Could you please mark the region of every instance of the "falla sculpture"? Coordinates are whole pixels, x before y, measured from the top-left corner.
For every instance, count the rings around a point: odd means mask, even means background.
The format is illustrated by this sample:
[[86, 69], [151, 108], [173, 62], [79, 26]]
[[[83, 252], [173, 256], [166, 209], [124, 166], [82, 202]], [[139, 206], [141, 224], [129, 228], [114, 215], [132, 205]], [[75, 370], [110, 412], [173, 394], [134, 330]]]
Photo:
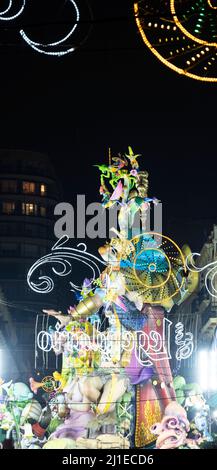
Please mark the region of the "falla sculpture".
[[[23, 432], [19, 427], [21, 414], [18, 409], [16, 426], [21, 447], [28, 448], [32, 445], [47, 448], [64, 448], [123, 448], [146, 447], [155, 443], [160, 448], [187, 446], [190, 425], [184, 403], [178, 402], [170, 365], [171, 356], [167, 344], [171, 310], [175, 304], [181, 304], [194, 292], [198, 283], [198, 272], [188, 272], [185, 260], [191, 251], [187, 245], [181, 249], [169, 236], [145, 230], [148, 214], [153, 204], [158, 204], [158, 199], [148, 196], [148, 172], [140, 169], [141, 154], [136, 155], [130, 146], [126, 155], [110, 156], [109, 165], [96, 165], [100, 173], [100, 193], [105, 209], [119, 204], [118, 229], [114, 230], [114, 237], [98, 249], [99, 254], [104, 264], [101, 273], [94, 281], [85, 279], [80, 294], [80, 301], [69, 309], [67, 313], [44, 309], [45, 314], [58, 320], [58, 328], [49, 332], [52, 338], [52, 348], [56, 354], [62, 356], [62, 370], [40, 381], [31, 377], [29, 386], [37, 400], [37, 392], [42, 389], [46, 392], [46, 404], [31, 437], [23, 439]], [[18, 408], [12, 400], [11, 410]], [[30, 422], [28, 416], [22, 426]], [[144, 348], [142, 342], [149, 341]], [[6, 398], [5, 408], [8, 412]]]

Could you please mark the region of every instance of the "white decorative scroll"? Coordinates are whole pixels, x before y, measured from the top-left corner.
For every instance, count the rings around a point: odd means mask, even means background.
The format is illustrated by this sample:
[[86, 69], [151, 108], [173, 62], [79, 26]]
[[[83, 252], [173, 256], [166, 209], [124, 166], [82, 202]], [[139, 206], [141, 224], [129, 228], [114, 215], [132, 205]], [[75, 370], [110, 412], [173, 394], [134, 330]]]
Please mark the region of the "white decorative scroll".
[[14, 14], [10, 16], [5, 16], [11, 9], [13, 6], [14, 0], [9, 0], [9, 4], [7, 8], [4, 11], [0, 11], [0, 20], [5, 21], [9, 21], [14, 19], [21, 15], [24, 9], [26, 4], [26, 0], [22, 0], [22, 5], [18, 11]]
[[176, 358], [179, 362], [183, 359], [187, 359], [192, 355], [194, 348], [193, 337], [193, 333], [189, 332], [184, 333], [184, 327], [183, 323], [179, 322], [175, 325], [175, 343], [178, 347], [176, 353]]
[[64, 50], [55, 51], [53, 50], [48, 50], [55, 48], [60, 45], [64, 44], [73, 34], [78, 25], [79, 19], [80, 19], [80, 15], [79, 10], [75, 1], [73, 0], [69, 0], [74, 8], [75, 16], [74, 24], [68, 34], [66, 35], [61, 39], [57, 41], [50, 43], [43, 44], [43, 43], [33, 41], [24, 31], [25, 30], [20, 30], [20, 33], [24, 41], [33, 49], [42, 54], [54, 56], [63, 56], [75, 50], [75, 47], [70, 47]]
[[200, 253], [193, 253], [189, 255], [188, 255], [186, 259], [186, 266], [189, 271], [194, 272], [202, 272], [207, 270], [206, 274], [205, 275], [205, 286], [207, 291], [212, 297], [217, 298], [217, 261], [213, 261], [202, 267], [199, 267], [195, 265], [195, 261], [194, 259], [196, 256], [201, 257]]
[[[126, 351], [130, 352], [134, 350], [138, 363], [146, 367], [150, 367], [156, 362], [162, 361], [166, 359], [171, 359], [170, 345], [171, 335], [171, 330], [172, 322], [165, 318], [163, 319], [163, 329], [162, 336], [159, 332], [152, 330], [148, 333], [141, 331], [136, 331], [137, 341], [135, 341], [134, 332], [125, 329], [119, 338], [114, 331], [99, 332], [99, 320], [94, 321], [93, 326], [93, 335], [92, 339], [86, 332], [73, 332], [61, 330], [58, 322], [55, 327], [56, 332], [51, 333], [44, 330], [39, 332], [36, 339], [37, 347], [41, 350], [48, 353], [53, 349], [57, 355], [63, 352], [62, 346], [68, 354], [81, 351], [100, 351], [102, 358], [102, 362], [106, 368], [106, 362], [110, 363], [114, 355], [117, 359], [117, 345], [119, 349], [119, 361], [121, 357], [121, 351]], [[175, 342], [178, 347], [176, 354], [176, 359], [187, 359], [193, 353], [193, 337], [192, 333], [186, 333], [187, 339], [183, 340], [183, 324], [178, 322], [175, 326]]]
[[[48, 275], [40, 275], [40, 269], [46, 265], [51, 265], [52, 273], [58, 276], [68, 276], [72, 271], [72, 260], [76, 260], [87, 266], [92, 276], [88, 276], [91, 280], [91, 285], [94, 280], [98, 278], [101, 272], [100, 265], [106, 265], [106, 263], [97, 257], [88, 252], [85, 243], [79, 243], [76, 248], [69, 247], [65, 246], [70, 237], [64, 236], [52, 247], [51, 252], [36, 261], [29, 270], [27, 276], [27, 282], [29, 286], [34, 292], [44, 294], [50, 293], [54, 288], [54, 283], [53, 278]], [[70, 279], [71, 291], [81, 291], [82, 287], [75, 284]], [[36, 276], [36, 273], [39, 273], [37, 282], [32, 279]]]
[[167, 359], [171, 359], [170, 348], [170, 330], [172, 322], [165, 318], [163, 320], [163, 331], [162, 335], [158, 332], [154, 330], [151, 330], [148, 335], [145, 331], [137, 331], [138, 344], [138, 348], [135, 348], [135, 354], [137, 359], [140, 364], [146, 367], [149, 367], [153, 365], [153, 362], [156, 362]]
[[[39, 53], [52, 56], [56, 56], [60, 57], [75, 51], [76, 47], [75, 46], [71, 47], [66, 47], [66, 41], [73, 36], [75, 31], [78, 26], [80, 19], [80, 14], [79, 9], [75, 0], [69, 0], [73, 8], [74, 12], [73, 24], [69, 32], [62, 38], [56, 41], [49, 43], [44, 44], [40, 42], [33, 41], [25, 32], [22, 28], [19, 32], [24, 41], [33, 49]], [[22, 14], [26, 5], [26, 0], [22, 0], [22, 4], [19, 10], [15, 14], [10, 15], [10, 10], [13, 8], [14, 0], [9, 0], [8, 7], [1, 11], [0, 12], [0, 21], [9, 21], [15, 19]]]

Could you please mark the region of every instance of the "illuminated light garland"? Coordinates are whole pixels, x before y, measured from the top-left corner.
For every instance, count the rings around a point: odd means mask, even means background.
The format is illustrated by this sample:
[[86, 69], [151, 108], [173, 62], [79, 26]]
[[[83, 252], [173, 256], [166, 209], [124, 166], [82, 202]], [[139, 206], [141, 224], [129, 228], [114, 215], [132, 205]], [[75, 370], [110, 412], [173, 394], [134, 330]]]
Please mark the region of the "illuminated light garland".
[[10, 0], [9, 3], [8, 7], [3, 11], [0, 11], [0, 15], [2, 15], [8, 12], [11, 8], [12, 4], [12, 0]]
[[9, 3], [9, 4], [6, 10], [0, 12], [0, 20], [7, 21], [13, 20], [14, 19], [21, 15], [24, 9], [26, 4], [26, 0], [23, 0], [22, 6], [21, 7], [19, 11], [15, 14], [11, 16], [1, 16], [3, 15], [10, 11], [11, 8], [13, 4], [13, 0], [10, 0]]
[[57, 57], [63, 56], [70, 53], [71, 52], [75, 51], [76, 47], [69, 48], [63, 51], [55, 51], [57, 52], [43, 50], [43, 48], [52, 48], [64, 43], [68, 39], [71, 37], [78, 25], [79, 19], [80, 19], [80, 15], [79, 10], [75, 1], [73, 0], [69, 0], [72, 4], [75, 10], [76, 16], [75, 23], [69, 33], [60, 40], [55, 42], [44, 44], [37, 42], [32, 41], [26, 34], [24, 30], [20, 30], [20, 33], [24, 41], [31, 47], [38, 52], [42, 54], [53, 56], [59, 56]]
[[212, 46], [217, 47], [217, 43], [215, 42], [213, 42], [209, 43], [208, 41], [200, 39], [189, 32], [182, 24], [178, 18], [176, 13], [175, 4], [175, 0], [170, 0], [170, 6], [171, 12], [173, 16], [174, 21], [176, 25], [180, 30], [184, 34], [190, 39], [200, 44], [207, 46]]
[[[69, 275], [72, 271], [72, 266], [70, 260], [74, 259], [79, 261], [90, 268], [92, 272], [92, 280], [90, 284], [97, 278], [98, 278], [101, 273], [99, 266], [100, 265], [108, 266], [105, 262], [88, 252], [85, 244], [81, 243], [77, 245], [77, 248], [65, 247], [65, 244], [69, 241], [69, 236], [63, 236], [52, 248], [50, 253], [44, 256], [35, 262], [29, 270], [27, 276], [27, 282], [30, 288], [35, 292], [43, 294], [50, 293], [54, 287], [54, 280], [49, 276], [39, 276], [38, 278], [40, 282], [36, 283], [32, 281], [32, 277], [36, 270], [40, 269], [44, 264], [56, 264], [60, 266], [60, 271], [53, 267], [52, 268], [53, 273], [61, 277]], [[70, 280], [71, 290], [74, 291], [81, 291], [83, 287], [79, 287]], [[84, 249], [78, 249], [81, 245]]]
[[217, 299], [217, 283], [215, 287], [215, 282], [217, 279], [217, 261], [212, 262], [202, 267], [199, 267], [195, 265], [194, 259], [196, 256], [201, 257], [200, 253], [199, 253], [194, 252], [187, 256], [186, 261], [186, 265], [188, 270], [192, 272], [202, 272], [208, 270], [205, 275], [205, 286], [208, 293], [213, 297]]
[[177, 351], [176, 352], [176, 358], [179, 362], [183, 359], [187, 359], [192, 355], [194, 348], [193, 337], [193, 335], [190, 331], [185, 334], [186, 338], [184, 340], [184, 327], [183, 323], [179, 322], [175, 325], [175, 343], [178, 347]]
[[217, 6], [213, 6], [212, 3], [212, 1], [211, 0], [207, 0], [207, 2], [210, 8], [215, 9], [216, 11], [217, 7]]
[[[129, 255], [128, 259], [121, 266], [120, 270], [124, 274], [126, 290], [130, 292], [136, 287], [138, 292], [138, 296], [141, 296], [145, 302], [149, 302], [152, 304], [160, 304], [171, 299], [179, 293], [183, 287], [185, 280], [182, 275], [179, 282], [173, 272], [173, 268], [177, 272], [182, 269], [185, 273], [186, 271], [185, 259], [181, 250], [175, 242], [168, 237], [156, 232], [146, 232], [138, 236], [133, 237], [130, 241], [136, 247], [140, 239], [142, 242], [142, 249], [135, 255]], [[146, 266], [144, 256], [141, 255], [149, 252], [152, 257], [156, 255], [164, 259], [156, 258], [155, 261], [155, 271], [152, 270], [153, 263], [148, 261]], [[162, 264], [163, 260], [166, 263], [164, 268], [162, 265], [160, 270], [158, 264], [158, 263]], [[154, 240], [158, 240], [158, 246], [152, 244]], [[153, 281], [156, 274], [156, 282]], [[145, 272], [146, 279], [143, 277]]]
[[[171, 359], [170, 347], [171, 339], [171, 328], [174, 323], [164, 317], [163, 322], [163, 330], [161, 335], [157, 330], [152, 330], [148, 333], [141, 330], [136, 331], [137, 341], [134, 341], [134, 332], [125, 330], [118, 341], [113, 331], [109, 331], [105, 336], [105, 332], [101, 332], [98, 320], [93, 323], [94, 329], [94, 337], [84, 332], [75, 332], [60, 330], [60, 325], [58, 322], [55, 327], [56, 331], [51, 333], [45, 329], [35, 333], [36, 352], [41, 349], [44, 353], [48, 353], [53, 350], [61, 352], [61, 346], [64, 342], [66, 352], [72, 354], [76, 351], [77, 353], [85, 350], [89, 352], [99, 351], [109, 362], [109, 369], [111, 360], [112, 362], [114, 351], [114, 342], [118, 343], [119, 354], [121, 357], [121, 351], [131, 352], [133, 348], [138, 362], [144, 367], [150, 367], [156, 362], [164, 361], [166, 358]], [[193, 340], [193, 334], [190, 332], [183, 333], [184, 325], [180, 322], [175, 325], [175, 343], [177, 347], [176, 356], [176, 360], [184, 360], [189, 358], [192, 354], [194, 349]], [[104, 368], [107, 366], [104, 363]]]
[[[171, 275], [171, 265], [170, 261], [168, 257], [165, 253], [163, 253], [168, 264], [168, 270], [167, 275], [165, 280], [158, 284], [152, 285], [148, 285], [140, 279], [137, 274], [136, 265], [137, 261], [136, 260], [140, 255], [146, 251], [150, 250], [150, 246], [149, 248], [142, 249], [136, 257], [134, 264], [134, 272], [135, 276], [140, 284], [141, 284], [145, 287], [152, 289], [163, 287], [168, 281]], [[155, 264], [156, 263], [150, 263], [148, 267], [150, 274], [154, 274], [155, 273], [157, 268]], [[161, 250], [157, 248], [151, 248], [152, 252], [157, 252], [161, 254], [162, 254], [162, 250]], [[155, 269], [153, 271], [152, 267], [153, 265]]]
[[[138, 2], [134, 4], [134, 10], [135, 20], [139, 31], [143, 40], [143, 41], [150, 51], [156, 56], [159, 61], [172, 70], [180, 75], [186, 76], [186, 77], [194, 79], [198, 81], [211, 82], [215, 83], [216, 81], [217, 83], [217, 77], [210, 77], [198, 75], [190, 72], [188, 70], [175, 65], [169, 61], [171, 59], [164, 58], [161, 53], [159, 53], [157, 49], [152, 45], [144, 31], [142, 24], [140, 20], [140, 15], [139, 6]], [[182, 39], [184, 40], [186, 39], [185, 35]], [[178, 27], [174, 25], [173, 29], [176, 28]], [[152, 25], [150, 22], [149, 24], [150, 28]], [[192, 47], [196, 47], [195, 43]], [[203, 69], [206, 71], [206, 68]], [[215, 49], [216, 51], [216, 46]]]

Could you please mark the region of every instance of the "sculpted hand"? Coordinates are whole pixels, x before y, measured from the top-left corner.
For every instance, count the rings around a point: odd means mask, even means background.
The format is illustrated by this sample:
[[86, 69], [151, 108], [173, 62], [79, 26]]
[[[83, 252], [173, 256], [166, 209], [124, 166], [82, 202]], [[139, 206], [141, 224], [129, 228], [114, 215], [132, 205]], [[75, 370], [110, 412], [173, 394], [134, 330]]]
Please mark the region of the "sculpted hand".
[[67, 325], [70, 322], [71, 318], [69, 315], [65, 315], [61, 312], [58, 312], [52, 309], [46, 310], [47, 309], [43, 309], [43, 312], [47, 314], [56, 318], [60, 323], [61, 327], [63, 327]]

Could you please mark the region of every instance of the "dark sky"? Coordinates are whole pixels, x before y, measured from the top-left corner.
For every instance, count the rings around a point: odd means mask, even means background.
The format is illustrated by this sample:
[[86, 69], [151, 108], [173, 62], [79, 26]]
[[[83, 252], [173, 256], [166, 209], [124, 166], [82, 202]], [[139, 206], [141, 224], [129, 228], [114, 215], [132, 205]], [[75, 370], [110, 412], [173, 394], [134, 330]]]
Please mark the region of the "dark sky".
[[[89, 201], [98, 199], [98, 175], [93, 163], [107, 162], [107, 152], [110, 145], [114, 153], [126, 151], [129, 144], [144, 156], [141, 166], [150, 171], [150, 193], [164, 202], [164, 222], [168, 235], [173, 235], [179, 242], [190, 241], [194, 249], [198, 249], [212, 223], [217, 221], [216, 196], [216, 121], [217, 85], [199, 82], [179, 76], [162, 65], [145, 47], [135, 25], [132, 13], [133, 2], [129, 0], [90, 0], [94, 19], [91, 34], [83, 47], [63, 58], [43, 56], [34, 51], [22, 41], [18, 33], [21, 27], [36, 40], [57, 39], [61, 31], [67, 31], [69, 27], [63, 12], [64, 0], [30, 0], [24, 13], [17, 22], [0, 22], [0, 47], [1, 63], [0, 86], [1, 93], [0, 112], [0, 148], [21, 148], [48, 153], [64, 186], [64, 199], [71, 201], [77, 193], [86, 193]], [[51, 24], [47, 30], [46, 22]]]

